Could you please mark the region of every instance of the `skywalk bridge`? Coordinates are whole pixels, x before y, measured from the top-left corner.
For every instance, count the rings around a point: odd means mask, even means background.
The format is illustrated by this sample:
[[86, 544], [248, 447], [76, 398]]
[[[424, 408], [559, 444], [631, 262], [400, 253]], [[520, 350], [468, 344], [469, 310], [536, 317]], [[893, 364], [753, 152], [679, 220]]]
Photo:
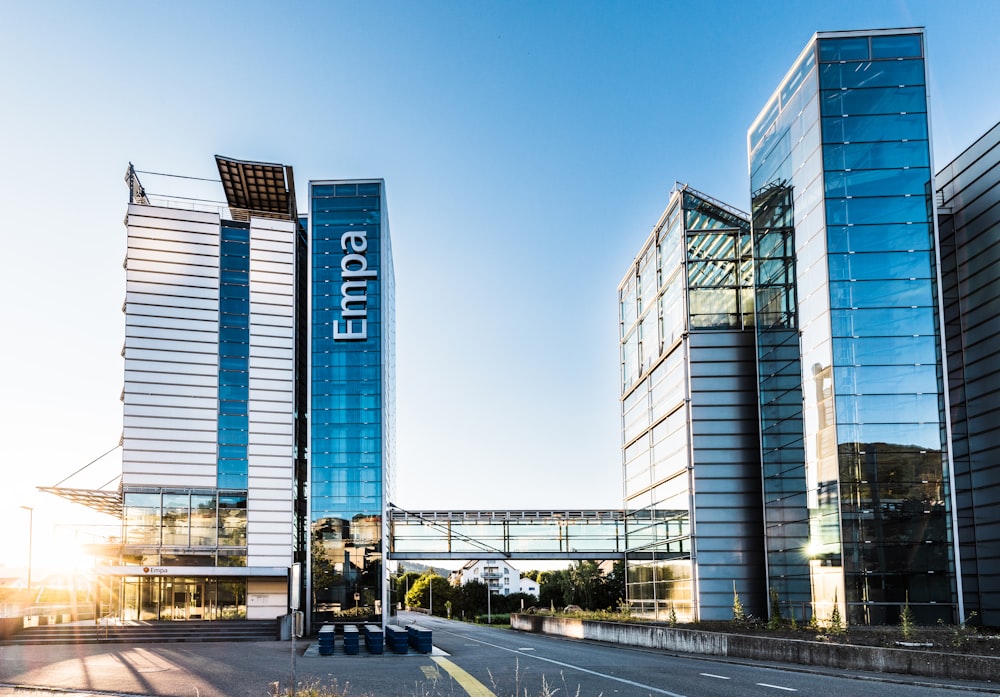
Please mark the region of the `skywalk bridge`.
[[389, 558], [396, 561], [415, 560], [623, 560], [625, 555], [625, 516], [622, 510], [554, 510], [541, 511], [519, 510], [497, 511], [409, 511], [390, 505], [387, 511], [389, 522]]

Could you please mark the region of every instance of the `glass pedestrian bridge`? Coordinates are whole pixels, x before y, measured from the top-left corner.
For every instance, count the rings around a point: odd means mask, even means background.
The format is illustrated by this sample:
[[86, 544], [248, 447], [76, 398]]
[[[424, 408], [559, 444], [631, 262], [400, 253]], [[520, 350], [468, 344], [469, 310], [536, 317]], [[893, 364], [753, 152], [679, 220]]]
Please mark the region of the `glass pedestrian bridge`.
[[619, 560], [625, 557], [625, 514], [622, 510], [512, 511], [407, 511], [391, 505], [387, 511], [389, 522], [389, 558], [393, 560], [457, 560], [480, 559], [530, 560]]

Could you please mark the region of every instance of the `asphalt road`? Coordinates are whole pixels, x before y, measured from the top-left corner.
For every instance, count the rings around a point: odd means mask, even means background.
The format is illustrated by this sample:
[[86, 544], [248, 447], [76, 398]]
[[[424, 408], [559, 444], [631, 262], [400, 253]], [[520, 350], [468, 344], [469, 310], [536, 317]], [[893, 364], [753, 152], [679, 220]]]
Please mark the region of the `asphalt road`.
[[307, 642], [298, 641], [299, 652], [293, 660], [290, 642], [114, 645], [0, 646], [0, 696], [34, 686], [36, 697], [55, 690], [84, 694], [153, 695], [168, 697], [265, 697], [290, 686], [293, 670], [296, 684], [332, 686], [349, 697], [640, 697], [784, 697], [793, 693], [847, 697], [952, 697], [982, 694], [1000, 695], [1000, 685], [980, 684], [932, 684], [904, 676], [864, 675], [688, 657], [515, 632], [402, 613], [397, 623], [417, 622], [433, 630], [435, 654], [373, 655], [343, 656], [338, 645], [334, 656], [319, 656]]

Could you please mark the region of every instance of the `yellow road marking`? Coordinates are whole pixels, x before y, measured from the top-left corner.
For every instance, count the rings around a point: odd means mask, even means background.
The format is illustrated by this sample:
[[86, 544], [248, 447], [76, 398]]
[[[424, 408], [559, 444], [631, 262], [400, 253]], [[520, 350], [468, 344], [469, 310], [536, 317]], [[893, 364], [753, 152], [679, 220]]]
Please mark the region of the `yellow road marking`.
[[471, 697], [497, 697], [489, 689], [467, 672], [449, 660], [438, 656], [431, 656], [432, 660], [442, 667], [465, 691]]

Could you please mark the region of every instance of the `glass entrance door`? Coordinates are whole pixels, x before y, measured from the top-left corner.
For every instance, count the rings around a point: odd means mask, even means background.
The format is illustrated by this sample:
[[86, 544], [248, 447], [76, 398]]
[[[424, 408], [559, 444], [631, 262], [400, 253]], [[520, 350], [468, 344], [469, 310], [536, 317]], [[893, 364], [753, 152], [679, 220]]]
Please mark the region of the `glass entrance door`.
[[170, 594], [171, 619], [179, 620], [204, 619], [204, 584], [199, 582], [193, 582], [186, 580], [176, 579], [169, 590]]

